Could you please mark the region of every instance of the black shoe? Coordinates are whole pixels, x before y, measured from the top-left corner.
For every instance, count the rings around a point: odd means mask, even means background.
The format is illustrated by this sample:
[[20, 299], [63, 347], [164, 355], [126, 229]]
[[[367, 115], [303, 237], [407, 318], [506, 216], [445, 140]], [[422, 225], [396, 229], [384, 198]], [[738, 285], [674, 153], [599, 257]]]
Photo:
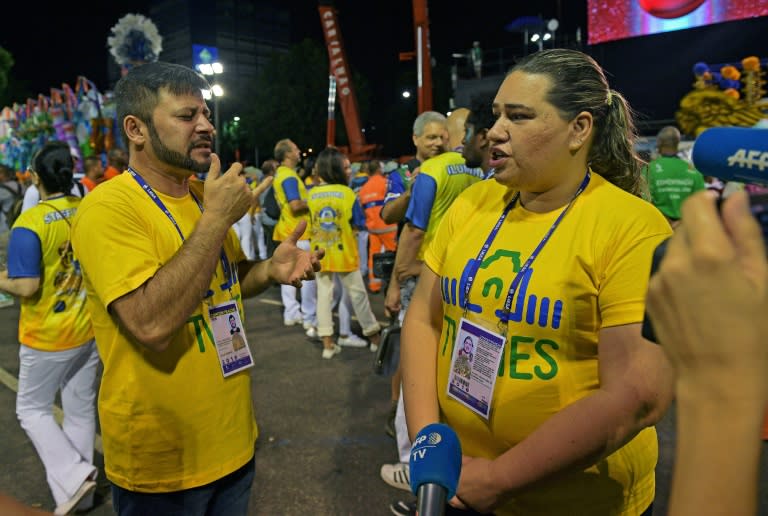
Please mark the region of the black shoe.
[[391, 504], [390, 504], [389, 508], [391, 513], [397, 516], [412, 516], [416, 515], [416, 509], [417, 505], [416, 501], [406, 502], [400, 500]]

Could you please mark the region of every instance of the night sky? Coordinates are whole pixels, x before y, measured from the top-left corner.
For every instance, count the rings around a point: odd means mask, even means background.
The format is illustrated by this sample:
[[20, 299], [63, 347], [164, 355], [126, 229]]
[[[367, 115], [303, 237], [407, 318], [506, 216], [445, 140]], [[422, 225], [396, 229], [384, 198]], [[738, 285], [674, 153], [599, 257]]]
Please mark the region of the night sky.
[[[0, 45], [12, 53], [16, 63], [11, 73], [28, 82], [34, 93], [47, 93], [50, 87], [66, 82], [73, 84], [78, 75], [84, 75], [103, 89], [107, 83], [107, 66], [112, 58], [108, 55], [107, 40], [112, 26], [126, 13], [148, 14], [148, 0], [100, 2], [99, 7], [89, 9], [73, 8], [72, 4], [60, 3], [41, 11], [33, 2], [16, 2], [4, 8], [4, 27], [0, 34]], [[412, 5], [410, 0], [336, 0], [340, 24], [351, 68], [364, 74], [373, 82], [386, 79], [399, 66], [409, 66], [398, 61], [398, 53], [415, 50], [412, 20]], [[520, 40], [520, 35], [506, 32], [503, 26], [521, 15], [541, 15], [548, 18], [557, 16], [559, 0], [538, 2], [535, 10], [515, 7], [516, 2], [508, 2], [501, 11], [497, 1], [475, 0], [462, 10], [447, 9], [444, 2], [431, 0], [429, 13], [431, 22], [431, 48], [436, 59], [448, 59], [451, 53], [467, 51], [474, 39], [480, 40], [484, 48], [501, 47]], [[282, 5], [289, 5], [294, 24], [291, 38], [295, 43], [308, 36], [323, 44], [316, 0], [288, 0]], [[585, 0], [577, 0], [571, 4], [585, 4]], [[561, 21], [561, 26], [568, 25], [568, 21]]]
[[[672, 119], [680, 98], [691, 89], [691, 65], [700, 60], [719, 63], [752, 55], [768, 58], [768, 43], [764, 36], [768, 27], [768, 16], [746, 22], [731, 22], [703, 28], [629, 39], [585, 48], [607, 69], [612, 86], [626, 94], [633, 106], [650, 119]], [[64, 82], [73, 85], [78, 75], [85, 75], [101, 89], [107, 88], [107, 66], [113, 61], [106, 46], [111, 27], [127, 12], [148, 14], [148, 0], [115, 0], [87, 10], [64, 2], [43, 10], [33, 2], [16, 2], [4, 7], [4, 27], [0, 34], [0, 45], [13, 54], [16, 64], [10, 74], [28, 82], [33, 93], [45, 93]], [[556, 17], [560, 20], [560, 33], [573, 35], [578, 26], [586, 42], [586, 0], [545, 0], [537, 2], [500, 2], [496, 0], [475, 0], [461, 4], [463, 9], [449, 9], [446, 1], [430, 0], [429, 5], [431, 50], [434, 58], [444, 65], [453, 52], [464, 52], [478, 39], [485, 50], [521, 44], [521, 34], [507, 32], [503, 27], [520, 16], [541, 16], [545, 19]], [[407, 66], [416, 66], [414, 61], [403, 63], [398, 60], [398, 53], [414, 50], [411, 0], [336, 0], [340, 26], [351, 69], [365, 76], [375, 93], [386, 90], [385, 86]], [[289, 5], [293, 19], [292, 42], [308, 37], [323, 43], [316, 0], [285, 0], [282, 5]], [[394, 99], [377, 98], [377, 104]]]

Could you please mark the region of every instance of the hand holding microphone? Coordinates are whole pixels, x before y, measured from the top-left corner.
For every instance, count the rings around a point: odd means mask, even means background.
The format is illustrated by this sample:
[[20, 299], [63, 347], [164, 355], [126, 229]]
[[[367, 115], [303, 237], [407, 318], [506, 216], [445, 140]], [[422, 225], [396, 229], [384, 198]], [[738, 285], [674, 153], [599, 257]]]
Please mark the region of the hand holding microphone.
[[446, 502], [455, 495], [461, 470], [462, 457], [461, 448], [457, 435], [451, 428], [443, 424], [435, 423], [426, 426], [418, 433], [411, 450], [410, 461], [410, 471], [411, 489], [418, 499], [417, 506], [417, 512], [419, 516], [430, 516], [443, 515], [445, 510]]
[[[709, 128], [699, 135], [693, 147], [692, 158], [695, 166], [703, 175], [716, 177], [725, 181], [735, 181], [768, 185], [768, 129], [732, 127]], [[761, 194], [750, 196], [749, 201], [750, 210], [759, 224], [764, 240], [768, 243], [768, 195]], [[665, 256], [669, 239], [659, 245], [652, 258], [651, 276], [657, 272]], [[643, 337], [653, 342], [657, 340], [651, 317], [646, 314], [642, 328]], [[690, 213], [701, 213], [701, 209], [690, 209]], [[697, 222], [692, 215], [689, 219], [691, 224]], [[696, 203], [704, 202], [699, 199]]]

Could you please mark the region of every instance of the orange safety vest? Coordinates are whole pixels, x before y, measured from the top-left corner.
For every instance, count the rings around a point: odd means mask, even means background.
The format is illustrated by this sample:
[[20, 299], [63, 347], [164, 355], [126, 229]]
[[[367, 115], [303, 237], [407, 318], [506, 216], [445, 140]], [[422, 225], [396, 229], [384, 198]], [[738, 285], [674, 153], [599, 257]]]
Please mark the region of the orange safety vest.
[[397, 230], [397, 224], [387, 225], [381, 217], [380, 213], [383, 206], [387, 188], [387, 180], [383, 175], [377, 174], [370, 177], [367, 182], [363, 185], [358, 194], [361, 206], [366, 216], [366, 224], [367, 228], [370, 233], [386, 233]]

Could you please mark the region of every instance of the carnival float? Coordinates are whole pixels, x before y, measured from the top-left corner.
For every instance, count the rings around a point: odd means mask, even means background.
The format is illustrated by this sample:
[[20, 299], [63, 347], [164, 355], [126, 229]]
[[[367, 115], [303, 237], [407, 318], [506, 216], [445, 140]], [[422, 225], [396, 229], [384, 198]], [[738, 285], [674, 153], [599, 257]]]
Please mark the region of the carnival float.
[[[26, 171], [35, 152], [50, 140], [64, 141], [68, 144], [75, 159], [78, 172], [82, 172], [83, 158], [93, 155], [100, 155], [104, 158], [113, 147], [124, 147], [120, 135], [112, 93], [108, 91], [102, 93], [94, 82], [83, 76], [77, 76], [73, 86], [63, 82], [60, 87], [51, 87], [48, 94], [41, 93], [35, 98], [28, 98], [26, 102], [4, 107], [0, 113], [0, 158], [4, 164], [18, 171]], [[157, 60], [162, 49], [162, 38], [153, 22], [141, 14], [126, 14], [111, 29], [111, 34], [106, 41], [109, 51], [119, 66], [123, 75], [132, 67]]]
[[749, 56], [737, 62], [715, 65], [699, 62], [693, 66], [694, 81], [692, 90], [681, 99], [679, 108], [675, 116], [681, 132], [696, 137], [707, 128], [729, 126], [752, 127], [762, 120], [768, 118], [768, 99], [766, 99], [766, 75], [767, 59], [762, 60], [755, 56]]

